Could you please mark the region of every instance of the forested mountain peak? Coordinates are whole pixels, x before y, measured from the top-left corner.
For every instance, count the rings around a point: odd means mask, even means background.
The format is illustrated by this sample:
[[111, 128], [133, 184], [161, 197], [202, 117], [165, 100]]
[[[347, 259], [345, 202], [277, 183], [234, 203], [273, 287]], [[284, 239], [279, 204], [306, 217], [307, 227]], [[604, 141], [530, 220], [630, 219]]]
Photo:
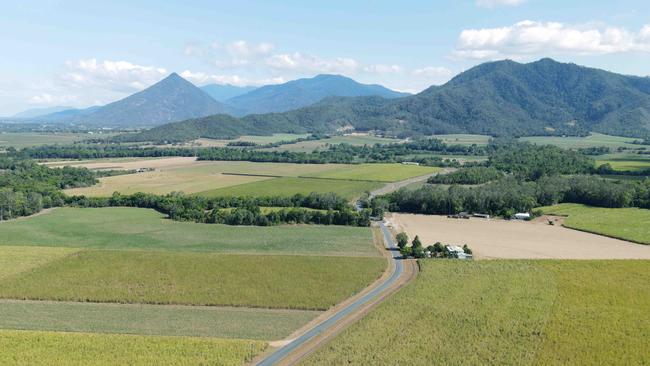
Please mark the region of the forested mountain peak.
[[[503, 136], [544, 135], [583, 135], [592, 131], [616, 135], [643, 137], [650, 135], [650, 78], [628, 76], [574, 64], [562, 63], [547, 58], [526, 64], [508, 60], [485, 63], [461, 73], [444, 85], [431, 87], [416, 95], [393, 99], [370, 97], [349, 97], [327, 98], [313, 105], [288, 112], [251, 115], [243, 118], [234, 126], [219, 116], [202, 119], [202, 131], [209, 131], [207, 137], [221, 137], [235, 134], [287, 132], [334, 132], [343, 128], [361, 130], [379, 130], [397, 136], [427, 135], [449, 133], [472, 133]], [[143, 138], [148, 135], [173, 137], [181, 123], [172, 128], [161, 128], [134, 138]], [[263, 87], [253, 92], [265, 92]]]

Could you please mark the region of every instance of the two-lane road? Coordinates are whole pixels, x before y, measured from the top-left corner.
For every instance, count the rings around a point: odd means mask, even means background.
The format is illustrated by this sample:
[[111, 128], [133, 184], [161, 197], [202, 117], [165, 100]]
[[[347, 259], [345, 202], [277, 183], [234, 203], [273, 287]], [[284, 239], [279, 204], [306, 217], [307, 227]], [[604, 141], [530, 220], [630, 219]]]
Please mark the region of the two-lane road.
[[[376, 300], [381, 299], [383, 295], [395, 289], [399, 279], [404, 273], [404, 262], [401, 258], [396, 246], [388, 229], [383, 223], [380, 223], [386, 246], [391, 251], [394, 271], [385, 281], [351, 303], [329, 317], [289, 343], [276, 350], [264, 359], [257, 363], [258, 366], [267, 366], [280, 364], [284, 360], [290, 355], [306, 345], [308, 343], [329, 330], [333, 329], [339, 322], [361, 310], [366, 305]], [[303, 354], [308, 353], [303, 350]]]

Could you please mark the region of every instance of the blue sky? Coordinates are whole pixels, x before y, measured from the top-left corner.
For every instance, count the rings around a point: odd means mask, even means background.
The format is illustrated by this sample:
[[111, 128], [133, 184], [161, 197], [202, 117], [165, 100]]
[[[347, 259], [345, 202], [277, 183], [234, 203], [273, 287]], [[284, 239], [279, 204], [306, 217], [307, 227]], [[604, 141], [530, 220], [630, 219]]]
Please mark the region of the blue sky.
[[650, 1], [469, 0], [445, 1], [203, 1], [117, 1], [103, 2], [44, 0], [0, 5], [0, 42], [3, 52], [0, 62], [0, 115], [9, 115], [27, 108], [66, 105], [81, 107], [114, 101], [154, 83], [175, 70], [196, 84], [221, 83], [261, 85], [324, 73], [344, 74], [363, 82], [383, 84], [394, 89], [417, 92], [430, 85], [443, 83], [454, 75], [482, 62], [507, 58], [525, 62], [545, 57], [636, 75], [650, 76]]

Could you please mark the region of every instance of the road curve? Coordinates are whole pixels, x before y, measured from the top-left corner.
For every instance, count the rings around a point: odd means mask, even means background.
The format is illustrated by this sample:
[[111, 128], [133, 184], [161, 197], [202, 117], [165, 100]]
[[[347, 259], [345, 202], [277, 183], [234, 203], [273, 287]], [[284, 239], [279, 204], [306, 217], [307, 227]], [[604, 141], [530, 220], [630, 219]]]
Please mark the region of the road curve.
[[342, 319], [358, 310], [370, 302], [380, 297], [385, 291], [390, 290], [391, 286], [396, 283], [404, 271], [403, 264], [400, 255], [389, 231], [383, 223], [379, 223], [384, 237], [387, 248], [391, 250], [392, 257], [395, 264], [394, 271], [391, 276], [382, 283], [352, 303], [338, 311], [328, 318], [310, 329], [306, 332], [289, 343], [281, 347], [256, 364], [259, 366], [265, 366], [276, 365], [288, 356], [302, 345], [312, 340], [324, 332], [332, 328]]

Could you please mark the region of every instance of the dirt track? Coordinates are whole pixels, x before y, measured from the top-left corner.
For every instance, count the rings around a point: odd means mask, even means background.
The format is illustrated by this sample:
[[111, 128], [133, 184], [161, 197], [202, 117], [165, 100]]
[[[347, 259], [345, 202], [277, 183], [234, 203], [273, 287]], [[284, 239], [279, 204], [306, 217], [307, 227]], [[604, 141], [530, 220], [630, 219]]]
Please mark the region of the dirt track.
[[439, 241], [445, 244], [469, 245], [474, 251], [475, 258], [480, 259], [504, 258], [511, 259], [650, 259], [650, 245], [642, 245], [598, 235], [565, 228], [559, 225], [552, 226], [544, 222], [507, 221], [498, 219], [452, 219], [442, 216], [402, 214], [391, 214], [389, 220], [398, 231], [405, 231], [411, 239], [417, 234], [427, 246]]

